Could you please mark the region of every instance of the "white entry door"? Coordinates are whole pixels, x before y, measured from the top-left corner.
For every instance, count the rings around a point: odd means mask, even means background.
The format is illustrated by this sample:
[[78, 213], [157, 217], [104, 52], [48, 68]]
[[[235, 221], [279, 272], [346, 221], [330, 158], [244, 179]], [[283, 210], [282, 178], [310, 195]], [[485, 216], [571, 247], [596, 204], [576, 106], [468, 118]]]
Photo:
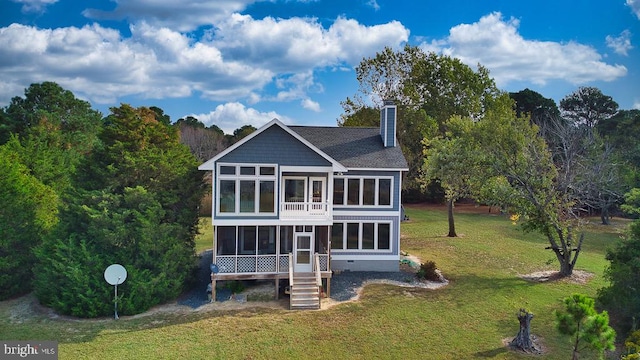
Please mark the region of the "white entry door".
[[312, 265], [313, 243], [312, 234], [308, 233], [300, 233], [295, 235], [294, 248], [294, 272], [312, 272]]

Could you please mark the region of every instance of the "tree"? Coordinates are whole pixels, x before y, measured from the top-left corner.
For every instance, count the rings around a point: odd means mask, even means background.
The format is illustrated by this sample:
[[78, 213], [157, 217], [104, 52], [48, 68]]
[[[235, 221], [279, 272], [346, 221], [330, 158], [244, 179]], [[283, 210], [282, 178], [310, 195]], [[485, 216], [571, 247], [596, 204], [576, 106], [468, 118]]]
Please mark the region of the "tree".
[[614, 153], [617, 163], [623, 165], [620, 170], [622, 176], [627, 188], [640, 187], [640, 142], [636, 139], [640, 139], [640, 110], [622, 110], [613, 116], [607, 119], [600, 121], [596, 124], [596, 130], [608, 144], [614, 148]]
[[191, 121], [180, 121], [181, 119], [175, 124], [180, 130], [180, 142], [188, 146], [191, 151], [196, 157], [201, 162], [207, 161], [223, 150], [228, 147], [227, 140], [223, 134], [209, 128], [205, 128], [204, 124], [199, 122], [195, 123]]
[[12, 148], [21, 155], [21, 162], [28, 166], [32, 174], [45, 184], [53, 187], [59, 194], [67, 190], [71, 185], [71, 179], [80, 161], [87, 156], [98, 142], [98, 135], [102, 122], [102, 115], [91, 108], [88, 102], [75, 98], [73, 93], [52, 82], [45, 82], [41, 84], [32, 84], [25, 92], [25, 98], [14, 97], [6, 110], [6, 127], [15, 139], [8, 138]]
[[0, 147], [0, 235], [0, 290], [0, 300], [31, 291], [32, 273], [34, 267], [35, 257], [31, 249], [41, 243], [43, 238], [57, 223], [57, 196], [53, 190], [29, 174], [28, 168], [20, 162], [20, 156], [5, 145]]
[[631, 226], [628, 234], [625, 239], [618, 243], [614, 248], [607, 251], [606, 258], [609, 262], [609, 266], [605, 269], [605, 278], [610, 282], [609, 286], [599, 289], [598, 294], [598, 299], [619, 322], [621, 327], [625, 332], [633, 329], [634, 323], [640, 320], [640, 279], [640, 223], [637, 219]]
[[[545, 140], [541, 137], [537, 126], [527, 118], [517, 118], [512, 110], [509, 115], [504, 108], [498, 111], [489, 111], [477, 127], [485, 161], [483, 166], [487, 179], [493, 177], [504, 178], [510, 186], [510, 190], [497, 192], [501, 198], [510, 201], [504, 205], [523, 220], [523, 228], [527, 231], [537, 231], [544, 235], [560, 264], [560, 275], [570, 276], [580, 253], [584, 237], [580, 232], [581, 219], [575, 205], [581, 203], [576, 198], [571, 185], [565, 181], [574, 179], [575, 175], [560, 174], [561, 168], [557, 167]], [[488, 191], [483, 196], [491, 196], [492, 192]], [[504, 180], [497, 183], [505, 184]]]
[[151, 306], [177, 296], [191, 278], [195, 263], [194, 238], [197, 232], [199, 203], [203, 193], [202, 175], [197, 170], [198, 162], [186, 146], [180, 144], [178, 129], [156, 119], [157, 112], [147, 108], [133, 108], [127, 105], [111, 109], [112, 114], [105, 119], [104, 128], [100, 135], [101, 143], [81, 165], [76, 180], [76, 188], [65, 197], [67, 205], [54, 236], [49, 237], [37, 251], [40, 266], [47, 269], [36, 273], [38, 288], [36, 294], [40, 301], [64, 313], [90, 317], [105, 314], [105, 308], [96, 303], [109, 301], [102, 289], [105, 285], [100, 276], [109, 262], [117, 262], [127, 266], [132, 278], [124, 287], [123, 313], [143, 312]]
[[527, 88], [518, 92], [512, 92], [508, 94], [515, 102], [516, 116], [520, 117], [529, 116], [535, 124], [541, 127], [550, 119], [560, 118], [560, 112], [554, 100], [549, 98], [546, 98], [538, 93]]
[[[556, 325], [561, 334], [572, 336], [573, 340], [573, 359], [577, 360], [581, 350], [585, 348], [590, 348], [596, 350], [602, 359], [605, 350], [614, 350], [616, 332], [608, 325], [609, 317], [606, 311], [599, 313], [595, 310], [595, 300], [583, 294], [575, 294], [564, 299], [565, 308], [563, 312], [556, 311]], [[580, 346], [582, 342], [583, 347]]]
[[[398, 132], [397, 137], [409, 166], [407, 178], [403, 183], [406, 192], [420, 192], [422, 185], [420, 181], [423, 158], [422, 139], [444, 134], [446, 130], [444, 123], [454, 115], [479, 120], [486, 110], [492, 107], [495, 100], [503, 95], [497, 88], [487, 69], [481, 66], [475, 71], [457, 59], [434, 53], [426, 53], [418, 47], [406, 46], [402, 51], [395, 51], [387, 46], [373, 57], [363, 59], [356, 69], [359, 90], [355, 96], [342, 102], [345, 113], [341, 118], [343, 125], [347, 119], [371, 113], [367, 110], [358, 111], [365, 108], [378, 108], [386, 98], [394, 100], [398, 106]], [[355, 123], [373, 122], [373, 118], [368, 115]], [[370, 99], [372, 106], [361, 99]]]
[[257, 130], [254, 126], [250, 125], [245, 125], [235, 130], [234, 131], [233, 135], [226, 135], [230, 145], [235, 143]]
[[449, 237], [456, 237], [454, 217], [454, 202], [461, 198], [473, 196], [477, 198], [482, 175], [481, 165], [482, 161], [480, 149], [472, 137], [473, 120], [454, 116], [445, 124], [448, 129], [446, 136], [432, 139], [425, 139], [423, 176], [422, 180], [425, 187], [432, 181], [438, 181], [444, 190], [448, 209]]
[[618, 104], [609, 96], [603, 94], [598, 88], [592, 87], [580, 87], [577, 91], [564, 97], [559, 104], [562, 111], [562, 115], [577, 125], [584, 125], [589, 128], [593, 128], [600, 122], [610, 118], [616, 114], [618, 109]]

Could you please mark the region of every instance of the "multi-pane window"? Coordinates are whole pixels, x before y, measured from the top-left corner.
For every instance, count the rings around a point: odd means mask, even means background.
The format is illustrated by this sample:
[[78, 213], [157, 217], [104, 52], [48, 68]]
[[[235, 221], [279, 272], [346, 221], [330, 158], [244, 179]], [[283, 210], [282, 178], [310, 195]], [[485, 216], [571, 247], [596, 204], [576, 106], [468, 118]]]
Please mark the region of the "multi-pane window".
[[[276, 254], [276, 226], [220, 226], [216, 228], [217, 246], [216, 255], [269, 255]], [[286, 242], [285, 238], [282, 242]]]
[[371, 207], [376, 206], [382, 206], [391, 207], [392, 203], [392, 177], [335, 177], [334, 182], [333, 204], [338, 205]]
[[217, 196], [218, 200], [218, 213], [225, 214], [275, 214], [276, 170], [275, 165], [253, 165], [249, 166], [239, 165], [219, 165], [218, 168], [217, 184], [218, 192]]
[[332, 227], [331, 236], [331, 246], [332, 250], [391, 250], [391, 223], [347, 222], [345, 223], [334, 223]]

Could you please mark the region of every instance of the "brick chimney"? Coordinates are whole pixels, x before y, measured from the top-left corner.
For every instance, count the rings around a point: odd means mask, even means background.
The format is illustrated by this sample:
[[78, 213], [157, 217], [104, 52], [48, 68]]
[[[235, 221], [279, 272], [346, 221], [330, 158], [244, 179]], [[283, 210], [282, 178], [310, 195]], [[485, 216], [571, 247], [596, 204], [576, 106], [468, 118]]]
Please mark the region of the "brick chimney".
[[381, 110], [380, 119], [380, 133], [383, 143], [385, 147], [396, 147], [397, 108], [393, 101], [394, 100], [384, 100], [384, 104]]

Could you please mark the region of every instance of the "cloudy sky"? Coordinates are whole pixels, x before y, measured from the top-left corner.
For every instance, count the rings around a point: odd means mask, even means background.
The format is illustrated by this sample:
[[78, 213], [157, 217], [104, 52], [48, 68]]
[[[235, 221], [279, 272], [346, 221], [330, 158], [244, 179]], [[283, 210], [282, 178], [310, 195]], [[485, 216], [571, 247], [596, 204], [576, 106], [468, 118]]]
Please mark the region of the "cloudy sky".
[[22, 96], [31, 83], [53, 80], [107, 115], [110, 107], [125, 103], [135, 106], [159, 106], [174, 120], [191, 114], [207, 124], [216, 124], [228, 133], [248, 123], [258, 127], [276, 117], [289, 124], [334, 125], [341, 112], [340, 101], [356, 93], [358, 85], [353, 68], [365, 57], [370, 57], [387, 46], [399, 49], [408, 44], [456, 57], [472, 67], [479, 63], [488, 68], [500, 88], [509, 92], [529, 88], [558, 101], [581, 86], [596, 86], [619, 103], [622, 110], [640, 107], [640, 0], [592, 0], [579, 2], [564, 0], [517, 1], [511, 0], [480, 1], [476, 0], [433, 1], [428, 0], [0, 0], [0, 106], [6, 106], [13, 96]]

